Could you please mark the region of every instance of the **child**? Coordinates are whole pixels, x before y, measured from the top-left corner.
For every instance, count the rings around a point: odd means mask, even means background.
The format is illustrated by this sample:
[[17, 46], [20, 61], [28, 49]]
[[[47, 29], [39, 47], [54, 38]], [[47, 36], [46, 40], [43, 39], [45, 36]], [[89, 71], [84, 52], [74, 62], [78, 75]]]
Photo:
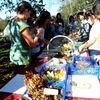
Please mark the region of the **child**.
[[81, 22], [80, 27], [79, 33], [80, 37], [79, 41], [84, 42], [86, 42], [89, 38], [89, 34], [91, 27], [92, 26], [88, 23], [87, 14], [82, 12], [80, 12], [79, 11], [78, 16]]

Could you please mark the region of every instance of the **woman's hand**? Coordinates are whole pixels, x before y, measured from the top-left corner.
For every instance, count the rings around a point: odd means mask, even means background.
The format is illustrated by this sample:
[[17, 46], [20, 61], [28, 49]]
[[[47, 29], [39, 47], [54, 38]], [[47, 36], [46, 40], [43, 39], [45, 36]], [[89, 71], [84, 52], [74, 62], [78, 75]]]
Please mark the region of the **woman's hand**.
[[96, 38], [92, 38], [90, 39], [86, 42], [80, 46], [79, 45], [78, 51], [79, 49], [79, 53], [82, 53], [83, 50], [90, 47], [94, 42], [95, 44]]

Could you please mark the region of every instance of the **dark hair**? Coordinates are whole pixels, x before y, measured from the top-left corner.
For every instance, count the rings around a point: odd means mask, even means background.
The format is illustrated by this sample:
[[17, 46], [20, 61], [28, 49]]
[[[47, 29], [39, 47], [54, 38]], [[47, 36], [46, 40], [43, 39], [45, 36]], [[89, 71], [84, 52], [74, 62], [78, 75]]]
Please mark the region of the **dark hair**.
[[46, 11], [41, 11], [40, 14], [39, 18], [43, 20], [50, 19], [51, 15], [50, 16], [50, 12]]
[[19, 3], [16, 9], [16, 12], [22, 14], [25, 10], [26, 9], [27, 9], [31, 11], [32, 11], [32, 6], [28, 3], [30, 2], [22, 1], [23, 2]]
[[93, 6], [92, 10], [94, 14], [95, 15], [99, 15], [100, 13], [100, 1], [98, 0], [94, 6]]
[[59, 15], [61, 18], [61, 13], [57, 13], [56, 17], [57, 19]]
[[43, 26], [46, 20], [51, 18], [51, 16], [49, 12], [47, 11], [41, 11], [39, 16], [36, 22], [36, 25], [41, 27], [42, 26]]
[[81, 15], [84, 16], [84, 12], [80, 12], [76, 15], [79, 16]]
[[35, 18], [37, 17], [36, 12], [35, 8], [34, 10], [33, 8], [32, 11], [30, 12], [32, 12], [30, 16], [30, 17]]
[[91, 8], [89, 11], [88, 9], [88, 13], [91, 13], [89, 14], [94, 15], [93, 10]]
[[74, 20], [74, 16], [71, 15], [69, 18], [69, 22], [73, 22]]
[[90, 12], [86, 12], [85, 14], [84, 12], [84, 18], [87, 19], [92, 15]]

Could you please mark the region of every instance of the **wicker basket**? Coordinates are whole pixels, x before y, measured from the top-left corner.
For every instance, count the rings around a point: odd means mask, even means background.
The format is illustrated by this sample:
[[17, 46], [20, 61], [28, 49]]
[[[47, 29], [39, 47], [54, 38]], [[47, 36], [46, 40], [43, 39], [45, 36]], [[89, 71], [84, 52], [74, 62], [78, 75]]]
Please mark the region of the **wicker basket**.
[[50, 59], [54, 57], [65, 57], [65, 56], [69, 57], [73, 55], [74, 51], [74, 44], [73, 46], [74, 42], [68, 37], [63, 35], [58, 35], [52, 38], [51, 39], [48, 44], [47, 46], [48, 58]]

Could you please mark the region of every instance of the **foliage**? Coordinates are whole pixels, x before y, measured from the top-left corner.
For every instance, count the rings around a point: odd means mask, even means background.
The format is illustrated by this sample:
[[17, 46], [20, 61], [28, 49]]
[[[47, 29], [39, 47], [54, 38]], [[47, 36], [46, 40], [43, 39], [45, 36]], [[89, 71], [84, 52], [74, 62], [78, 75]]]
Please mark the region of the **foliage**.
[[[15, 11], [16, 5], [20, 2], [24, 0], [1, 0], [0, 3], [1, 1], [0, 6], [0, 10], [4, 10], [6, 8], [7, 9], [5, 13], [9, 12], [12, 13], [10, 12]], [[27, 0], [32, 6], [36, 11], [38, 13], [42, 10], [43, 10], [45, 5], [43, 5], [43, 0]]]
[[68, 2], [60, 8], [61, 11], [63, 15], [66, 20], [68, 19], [70, 15], [74, 15], [78, 13], [80, 11], [86, 11], [91, 9], [93, 5], [96, 0], [67, 0], [70, 2]]
[[0, 32], [2, 32], [7, 24], [8, 22], [8, 20], [0, 20]]

